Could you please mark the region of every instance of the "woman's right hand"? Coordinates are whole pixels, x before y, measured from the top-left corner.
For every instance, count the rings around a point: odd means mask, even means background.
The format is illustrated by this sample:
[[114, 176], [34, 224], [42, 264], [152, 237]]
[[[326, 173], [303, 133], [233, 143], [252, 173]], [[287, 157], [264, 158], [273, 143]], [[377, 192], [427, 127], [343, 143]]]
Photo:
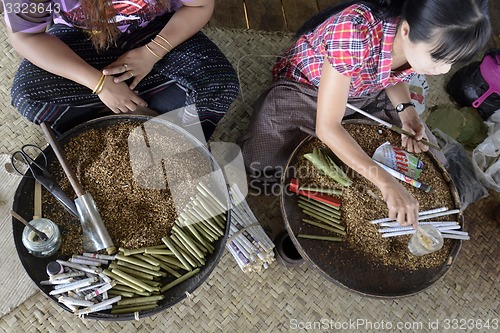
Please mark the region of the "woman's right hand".
[[132, 90], [129, 87], [125, 82], [121, 82], [117, 83], [113, 82], [112, 77], [106, 77], [106, 79], [102, 91], [98, 95], [102, 102], [108, 107], [115, 113], [125, 113], [132, 112], [136, 110], [138, 105], [146, 107], [147, 103]]
[[396, 180], [394, 179], [380, 188], [384, 199], [387, 204], [389, 211], [389, 218], [396, 219], [399, 224], [403, 226], [407, 226], [412, 225], [415, 229], [418, 225], [418, 212], [419, 206], [418, 201]]

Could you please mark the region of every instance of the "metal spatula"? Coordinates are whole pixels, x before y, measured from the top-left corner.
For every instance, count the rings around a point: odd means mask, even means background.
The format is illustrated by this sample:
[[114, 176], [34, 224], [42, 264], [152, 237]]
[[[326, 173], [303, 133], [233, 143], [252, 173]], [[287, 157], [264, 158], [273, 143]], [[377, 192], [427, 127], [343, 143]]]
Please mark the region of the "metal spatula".
[[116, 251], [108, 232], [105, 227], [94, 201], [90, 193], [85, 192], [82, 186], [78, 180], [75, 173], [69, 165], [64, 151], [57, 140], [50, 126], [46, 123], [41, 123], [41, 127], [48, 142], [53, 150], [72, 186], [77, 196], [75, 203], [83, 230], [83, 247], [85, 252], [95, 252], [104, 249], [111, 254]]

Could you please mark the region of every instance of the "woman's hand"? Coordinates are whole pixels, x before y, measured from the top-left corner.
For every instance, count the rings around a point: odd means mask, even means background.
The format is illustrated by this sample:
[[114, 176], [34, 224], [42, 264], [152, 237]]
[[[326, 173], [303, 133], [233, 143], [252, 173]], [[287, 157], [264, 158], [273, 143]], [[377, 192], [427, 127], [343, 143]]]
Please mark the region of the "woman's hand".
[[408, 152], [412, 152], [419, 153], [427, 151], [430, 148], [419, 141], [423, 139], [421, 138], [427, 139], [425, 132], [425, 127], [421, 119], [418, 116], [402, 120], [402, 128], [407, 131], [416, 135], [412, 138], [402, 134], [402, 145]]
[[132, 90], [126, 83], [122, 82], [117, 83], [113, 82], [110, 77], [107, 77], [104, 83], [103, 89], [98, 95], [102, 102], [108, 107], [115, 113], [126, 113], [136, 111], [138, 105], [146, 107], [147, 103]]
[[418, 225], [418, 212], [419, 206], [418, 202], [399, 182], [394, 179], [393, 181], [389, 182], [386, 186], [380, 187], [383, 197], [387, 204], [389, 211], [389, 218], [396, 219], [399, 224], [403, 226], [412, 225], [415, 229]]
[[105, 76], [117, 76], [113, 78], [115, 83], [120, 83], [133, 78], [133, 80], [129, 87], [133, 90], [152, 69], [154, 65], [159, 59], [156, 57], [144, 47], [138, 47], [140, 48], [132, 49], [121, 56], [115, 61], [109, 65], [102, 71]]

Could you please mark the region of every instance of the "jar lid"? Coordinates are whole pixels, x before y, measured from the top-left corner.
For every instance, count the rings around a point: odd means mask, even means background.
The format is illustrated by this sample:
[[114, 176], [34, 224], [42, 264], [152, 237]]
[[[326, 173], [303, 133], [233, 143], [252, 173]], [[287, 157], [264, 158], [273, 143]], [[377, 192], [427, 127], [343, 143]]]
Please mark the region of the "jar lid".
[[50, 276], [62, 273], [64, 272], [64, 267], [59, 263], [55, 261], [52, 261], [47, 264], [46, 269], [47, 274]]

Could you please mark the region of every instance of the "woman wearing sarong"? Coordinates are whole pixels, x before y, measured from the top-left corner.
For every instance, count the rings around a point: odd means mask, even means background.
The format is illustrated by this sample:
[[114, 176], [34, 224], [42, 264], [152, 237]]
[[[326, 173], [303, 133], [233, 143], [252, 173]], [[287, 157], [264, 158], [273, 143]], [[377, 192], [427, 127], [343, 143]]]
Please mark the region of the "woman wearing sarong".
[[255, 109], [248, 131], [240, 140], [246, 167], [252, 181], [271, 181], [282, 174], [287, 160], [295, 147], [306, 135], [299, 130], [300, 126], [314, 130], [316, 134], [344, 163], [376, 185], [380, 190], [389, 208], [389, 217], [394, 218], [402, 225], [417, 225], [418, 202], [399, 182], [377, 165], [361, 148], [342, 126], [342, 119], [355, 117], [354, 112], [346, 108], [346, 103], [352, 104], [380, 118], [415, 134], [413, 138], [402, 136], [402, 145], [407, 151], [419, 153], [428, 149], [420, 140], [431, 137], [411, 102], [408, 83], [414, 74], [436, 75], [448, 72], [453, 63], [471, 60], [475, 54], [485, 46], [491, 34], [487, 0], [421, 0], [375, 1], [348, 1], [326, 10], [311, 18], [298, 32], [294, 43], [277, 62], [273, 69], [274, 83], [261, 97]]
[[147, 106], [160, 114], [187, 105], [195, 104], [197, 112], [187, 111], [182, 116], [187, 123], [192, 118], [199, 117], [206, 138], [210, 137], [216, 126], [238, 93], [238, 81], [232, 66], [221, 52], [200, 30], [210, 19], [214, 6], [214, 0], [49, 0], [42, 2], [31, 0], [4, 0], [4, 12], [11, 43], [17, 52], [25, 59], [21, 64], [14, 80], [12, 91], [12, 103], [22, 116], [35, 123], [50, 122], [54, 128], [63, 128], [93, 117], [105, 107], [116, 113], [133, 113], [140, 106]]

